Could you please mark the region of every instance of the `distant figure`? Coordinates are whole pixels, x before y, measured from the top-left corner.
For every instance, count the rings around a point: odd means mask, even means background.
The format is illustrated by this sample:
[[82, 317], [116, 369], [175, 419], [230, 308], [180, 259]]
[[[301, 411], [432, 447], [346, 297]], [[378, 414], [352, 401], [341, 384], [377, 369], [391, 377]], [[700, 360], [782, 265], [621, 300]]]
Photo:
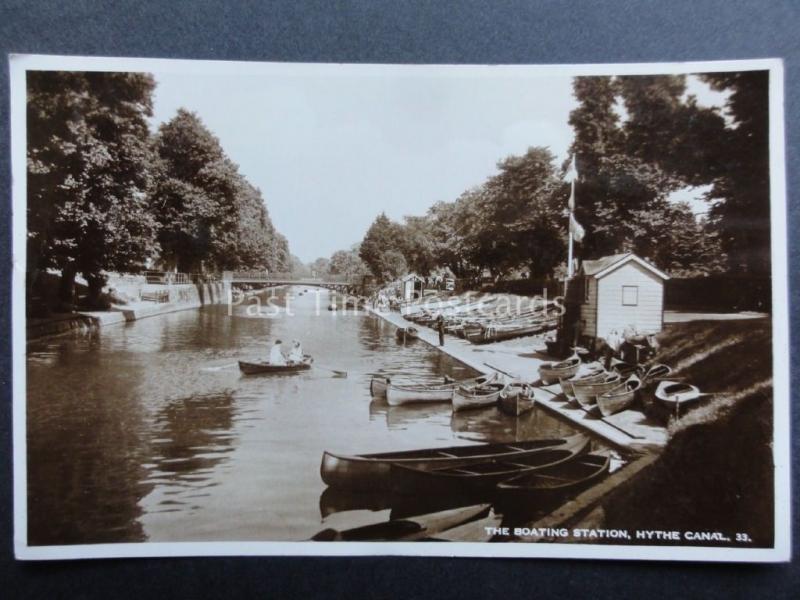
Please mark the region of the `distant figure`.
[[442, 314], [439, 314], [436, 320], [437, 325], [437, 329], [439, 336], [439, 342], [440, 346], [444, 346], [445, 324], [444, 318]]
[[299, 341], [294, 340], [288, 358], [289, 362], [302, 362], [303, 358], [303, 353], [301, 345]]
[[283, 353], [282, 342], [281, 340], [276, 340], [271, 350], [269, 360], [269, 364], [276, 366], [282, 366], [286, 365], [286, 360]]

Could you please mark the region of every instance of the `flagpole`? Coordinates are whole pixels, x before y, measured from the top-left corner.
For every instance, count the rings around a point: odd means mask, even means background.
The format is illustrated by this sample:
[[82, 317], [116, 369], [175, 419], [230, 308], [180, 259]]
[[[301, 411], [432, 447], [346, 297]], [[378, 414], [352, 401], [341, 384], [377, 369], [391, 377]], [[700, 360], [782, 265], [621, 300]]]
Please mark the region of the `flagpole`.
[[[573, 274], [573, 234], [571, 225], [571, 221], [573, 217], [573, 209], [574, 208], [570, 207], [570, 220], [568, 228], [569, 232], [568, 253], [568, 268], [567, 275], [568, 279], [572, 278]], [[574, 198], [575, 188], [575, 180], [573, 177], [571, 184], [571, 197]]]

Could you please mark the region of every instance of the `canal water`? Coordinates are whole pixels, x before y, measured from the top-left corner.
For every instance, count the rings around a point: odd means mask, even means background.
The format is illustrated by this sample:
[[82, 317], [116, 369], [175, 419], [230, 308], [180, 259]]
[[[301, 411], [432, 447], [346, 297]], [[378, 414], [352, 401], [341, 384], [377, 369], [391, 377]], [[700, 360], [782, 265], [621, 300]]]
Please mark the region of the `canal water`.
[[[262, 296], [260, 312], [252, 300], [230, 308], [224, 305], [173, 313], [102, 330], [87, 336], [59, 338], [29, 344], [27, 366], [28, 536], [31, 545], [149, 541], [302, 540], [348, 516], [369, 519], [367, 510], [389, 509], [374, 498], [367, 502], [327, 491], [318, 474], [322, 452], [360, 453], [559, 436], [575, 432], [569, 426], [536, 409], [516, 420], [492, 408], [453, 415], [448, 404], [395, 407], [369, 397], [369, 381], [373, 373], [388, 373], [397, 380], [440, 381], [444, 375], [459, 379], [475, 375], [471, 370], [422, 342], [398, 343], [393, 326], [372, 315], [330, 312], [328, 291], [294, 287], [278, 290], [268, 305]], [[301, 339], [305, 352], [316, 357], [313, 370], [285, 376], [244, 376], [238, 371], [237, 358], [266, 358], [272, 341]], [[347, 371], [348, 377], [336, 377], [331, 370]]]

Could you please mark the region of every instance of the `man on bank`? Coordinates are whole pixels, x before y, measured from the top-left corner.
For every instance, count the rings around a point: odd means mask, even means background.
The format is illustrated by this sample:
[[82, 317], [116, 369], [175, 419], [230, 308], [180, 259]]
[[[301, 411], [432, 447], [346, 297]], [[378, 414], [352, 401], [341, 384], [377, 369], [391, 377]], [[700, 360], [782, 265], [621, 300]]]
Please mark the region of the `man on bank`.
[[439, 314], [436, 320], [437, 329], [439, 336], [439, 345], [444, 347], [445, 323], [443, 315]]

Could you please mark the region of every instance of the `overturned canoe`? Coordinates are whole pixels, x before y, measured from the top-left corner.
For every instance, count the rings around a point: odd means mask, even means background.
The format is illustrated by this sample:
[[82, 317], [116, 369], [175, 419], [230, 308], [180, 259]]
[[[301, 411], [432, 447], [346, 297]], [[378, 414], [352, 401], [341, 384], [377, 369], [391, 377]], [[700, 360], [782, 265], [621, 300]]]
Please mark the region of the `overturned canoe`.
[[600, 381], [585, 382], [577, 381], [572, 382], [572, 386], [575, 398], [582, 407], [587, 408], [595, 404], [597, 396], [601, 394], [609, 391], [620, 385], [621, 381], [621, 376], [617, 373], [606, 373]]
[[539, 470], [528, 472], [498, 484], [497, 489], [506, 495], [520, 499], [532, 496], [538, 498], [550, 497], [576, 491], [585, 488], [602, 478], [610, 471], [610, 455], [598, 453], [591, 453], [563, 463]]
[[552, 363], [544, 363], [540, 365], [538, 371], [541, 381], [545, 384], [549, 384], [557, 382], [560, 378], [568, 379], [576, 374], [581, 364], [580, 357], [576, 354], [571, 357], [563, 361]]
[[324, 529], [312, 537], [311, 541], [412, 541], [433, 537], [447, 531], [484, 516], [490, 512], [490, 504], [479, 504], [459, 508], [372, 524], [345, 530]]
[[503, 383], [488, 383], [486, 384], [467, 386], [460, 386], [455, 389], [452, 396], [452, 406], [454, 412], [485, 407], [495, 405], [499, 397], [506, 389], [507, 385]]
[[310, 355], [305, 355], [303, 361], [299, 362], [291, 362], [284, 365], [274, 365], [268, 362], [256, 362], [238, 361], [241, 372], [245, 374], [275, 374], [288, 373], [310, 369], [314, 360]]
[[438, 384], [398, 384], [388, 383], [386, 389], [386, 396], [388, 404], [395, 406], [413, 403], [428, 402], [450, 402], [456, 388], [463, 385], [487, 384], [495, 380], [498, 375], [490, 374], [457, 382], [451, 381]]
[[597, 396], [597, 405], [602, 415], [607, 417], [627, 409], [633, 404], [640, 389], [642, 384], [641, 380], [635, 375], [631, 375], [626, 382], [608, 391]]
[[572, 438], [546, 438], [535, 440], [496, 444], [476, 444], [395, 452], [354, 455], [338, 455], [327, 451], [323, 453], [320, 471], [323, 482], [329, 486], [368, 491], [390, 489], [390, 473], [392, 464], [408, 465], [423, 468], [456, 467], [498, 459], [521, 458], [544, 449], [564, 447]]
[[498, 408], [503, 412], [512, 416], [519, 416], [533, 409], [535, 402], [532, 388], [526, 384], [517, 384], [515, 383], [508, 386], [505, 392], [501, 393], [497, 401]]
[[586, 451], [589, 444], [589, 437], [579, 434], [569, 438], [566, 444], [562, 447], [547, 449], [521, 457], [513, 457], [508, 460], [498, 459], [462, 466], [427, 469], [408, 465], [394, 464], [391, 469], [392, 490], [399, 494], [416, 494], [421, 491], [446, 493], [450, 491], [492, 489], [499, 483], [521, 474], [555, 466], [573, 459]]

